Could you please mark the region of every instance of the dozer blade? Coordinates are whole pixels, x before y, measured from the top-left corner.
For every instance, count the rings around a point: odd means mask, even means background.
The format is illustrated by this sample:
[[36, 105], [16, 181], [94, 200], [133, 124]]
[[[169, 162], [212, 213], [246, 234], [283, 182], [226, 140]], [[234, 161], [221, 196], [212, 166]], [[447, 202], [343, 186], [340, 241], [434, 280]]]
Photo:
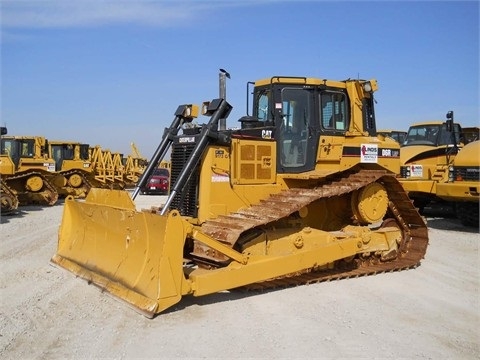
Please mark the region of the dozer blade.
[[57, 253], [52, 257], [51, 262], [71, 272], [126, 302], [140, 312], [149, 317], [177, 303], [182, 295], [182, 286], [186, 286], [182, 267], [185, 236], [185, 223], [175, 210], [164, 216], [150, 212], [138, 212], [127, 191], [92, 188], [84, 201], [78, 201], [69, 196], [65, 202], [62, 222], [59, 231]]

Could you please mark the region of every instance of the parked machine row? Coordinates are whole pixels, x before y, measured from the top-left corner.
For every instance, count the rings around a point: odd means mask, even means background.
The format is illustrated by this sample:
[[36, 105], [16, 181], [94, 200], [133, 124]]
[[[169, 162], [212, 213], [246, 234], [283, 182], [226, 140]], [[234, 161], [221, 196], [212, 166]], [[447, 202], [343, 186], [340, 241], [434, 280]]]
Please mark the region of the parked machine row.
[[1, 213], [5, 214], [13, 211], [20, 205], [34, 204], [49, 205], [55, 204], [59, 198], [70, 196], [74, 198], [85, 198], [91, 188], [99, 187], [113, 189], [133, 188], [147, 165], [147, 160], [129, 155], [125, 157], [119, 153], [115, 153], [97, 146], [92, 147], [88, 144], [72, 141], [59, 141], [49, 140], [41, 136], [9, 136], [5, 127], [2, 127], [2, 134], [0, 146], [1, 204]]
[[[2, 136], [0, 158], [1, 190], [0, 188], [1, 211], [4, 215], [16, 209], [20, 205], [33, 204], [52, 205], [56, 203], [58, 198], [69, 196], [76, 198], [84, 198], [92, 187], [120, 189], [135, 187], [148, 164], [147, 159], [142, 156], [134, 143], [131, 143], [132, 154], [125, 157], [119, 153], [113, 153], [100, 147], [71, 141], [52, 141], [39, 136], [6, 136], [6, 128], [2, 126]], [[456, 156], [464, 146], [479, 139], [479, 127], [462, 128], [461, 124], [453, 123], [453, 111], [448, 114], [452, 119], [445, 121], [427, 121], [411, 125], [407, 131], [393, 130], [377, 130], [377, 135], [392, 138], [401, 145], [401, 167], [398, 175], [402, 185], [421, 212], [430, 204], [437, 202], [445, 202], [453, 206], [463, 224], [478, 226], [478, 177], [480, 162], [478, 154], [470, 150], [473, 146], [467, 147], [461, 159], [468, 157], [470, 166], [467, 177], [459, 177], [474, 182], [466, 192], [451, 194], [451, 183], [459, 181], [453, 170]], [[160, 194], [167, 195], [170, 189], [170, 161], [162, 160], [158, 168], [141, 188], [142, 194]]]
[[405, 140], [407, 135], [407, 131], [398, 130], [386, 129], [382, 129], [377, 131], [377, 134], [390, 137], [402, 145]]

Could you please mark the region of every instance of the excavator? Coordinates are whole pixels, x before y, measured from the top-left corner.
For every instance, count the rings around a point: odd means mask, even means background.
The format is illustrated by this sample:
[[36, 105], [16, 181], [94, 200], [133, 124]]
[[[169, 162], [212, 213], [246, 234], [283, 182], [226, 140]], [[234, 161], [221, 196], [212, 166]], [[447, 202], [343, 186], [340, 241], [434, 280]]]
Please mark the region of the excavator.
[[[233, 289], [260, 290], [416, 268], [425, 256], [428, 244], [428, 232], [425, 222], [396, 178], [400, 165], [400, 145], [389, 137], [377, 136], [373, 96], [378, 87], [376, 80], [349, 79], [342, 81], [306, 77], [276, 76], [247, 83], [247, 114], [239, 119], [240, 127], [227, 130], [226, 121], [232, 109], [225, 95], [226, 71], [220, 71], [220, 96], [199, 106], [188, 104], [178, 106], [172, 121], [133, 192], [92, 188], [84, 202], [67, 197], [59, 230], [57, 250], [51, 259], [52, 265], [65, 269], [126, 303], [145, 316], [152, 318], [181, 301], [183, 296], [200, 296]], [[134, 201], [141, 188], [170, 150], [172, 190], [162, 206], [137, 211]], [[209, 118], [208, 123], [192, 125], [199, 112]]]

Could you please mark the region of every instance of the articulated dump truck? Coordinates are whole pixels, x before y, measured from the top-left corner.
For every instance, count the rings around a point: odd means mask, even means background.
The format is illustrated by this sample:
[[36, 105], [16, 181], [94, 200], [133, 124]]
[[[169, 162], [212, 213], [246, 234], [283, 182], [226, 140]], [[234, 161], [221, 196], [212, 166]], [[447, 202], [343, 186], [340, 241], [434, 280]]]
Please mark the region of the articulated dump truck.
[[[468, 127], [464, 128], [458, 123], [454, 123], [454, 111], [448, 111], [446, 122], [440, 121], [429, 121], [413, 124], [409, 128], [406, 139], [401, 148], [401, 163], [399, 180], [419, 211], [423, 213], [424, 208], [432, 203], [443, 203], [446, 198], [443, 192], [445, 188], [452, 189], [451, 183], [453, 174], [452, 170], [457, 157], [463, 150], [465, 146], [479, 137], [478, 127]], [[466, 165], [471, 175], [475, 164], [475, 152], [467, 150], [468, 156], [462, 155], [462, 159], [471, 158], [471, 162]], [[459, 202], [463, 202], [463, 194], [457, 193]], [[451, 204], [456, 203], [455, 199], [449, 199]]]
[[[202, 104], [201, 113], [209, 118], [208, 123], [194, 126], [193, 119], [198, 116], [199, 107], [190, 104], [178, 106], [170, 127], [166, 129], [159, 145], [133, 192], [92, 188], [84, 202], [67, 197], [59, 233], [57, 251], [50, 261], [123, 300], [147, 317], [152, 317], [179, 302], [184, 295], [200, 296], [231, 289], [265, 289], [415, 268], [425, 256], [428, 243], [428, 228], [395, 176], [399, 171], [399, 144], [392, 139], [376, 135], [373, 93], [378, 89], [376, 80], [355, 80], [335, 81], [313, 78], [276, 76], [247, 84], [247, 97], [253, 107], [241, 120], [238, 129], [226, 129], [226, 120], [232, 108], [224, 96], [225, 73], [220, 72], [220, 97]], [[137, 211], [134, 201], [139, 191], [170, 149], [172, 190], [163, 206]], [[253, 91], [253, 100], [248, 98]]]
[[448, 182], [441, 183], [437, 185], [436, 194], [439, 198], [448, 202], [454, 206], [456, 214], [461, 223], [466, 226], [479, 227], [480, 182], [480, 140], [475, 140], [464, 146], [458, 153], [449, 169]]

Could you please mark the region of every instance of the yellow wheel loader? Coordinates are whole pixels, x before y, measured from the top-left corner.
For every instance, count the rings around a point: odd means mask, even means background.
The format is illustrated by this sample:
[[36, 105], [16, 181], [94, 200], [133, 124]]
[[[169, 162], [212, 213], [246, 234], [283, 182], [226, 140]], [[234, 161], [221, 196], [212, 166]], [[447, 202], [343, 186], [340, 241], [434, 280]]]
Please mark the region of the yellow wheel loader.
[[[428, 228], [395, 176], [399, 169], [399, 144], [392, 139], [376, 135], [373, 93], [377, 90], [377, 81], [354, 80], [336, 81], [302, 77], [276, 76], [247, 84], [247, 94], [253, 93], [253, 111], [240, 119], [239, 129], [226, 129], [226, 120], [232, 108], [221, 89], [219, 98], [202, 104], [202, 114], [209, 117], [208, 123], [196, 126], [191, 123], [200, 110], [197, 106], [181, 104], [132, 195], [120, 190], [92, 189], [84, 202], [67, 198], [58, 237], [58, 249], [50, 261], [125, 301], [145, 316], [151, 317], [178, 303], [184, 295], [200, 296], [235, 288], [262, 289], [359, 276], [417, 267], [425, 254], [428, 243]], [[171, 191], [163, 207], [137, 211], [133, 199], [169, 150], [171, 154]], [[219, 83], [224, 84], [226, 73], [221, 71]]]

